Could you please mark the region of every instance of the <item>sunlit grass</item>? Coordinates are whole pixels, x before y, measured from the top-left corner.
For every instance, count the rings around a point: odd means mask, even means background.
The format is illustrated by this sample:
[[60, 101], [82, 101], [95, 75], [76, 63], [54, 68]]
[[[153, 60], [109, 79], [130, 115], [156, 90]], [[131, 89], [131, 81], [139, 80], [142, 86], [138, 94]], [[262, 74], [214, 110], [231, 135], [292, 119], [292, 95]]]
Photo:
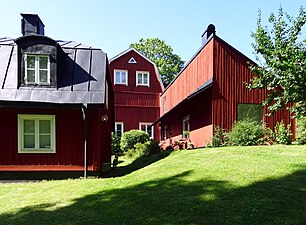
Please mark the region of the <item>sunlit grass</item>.
[[[118, 159], [122, 161], [117, 169], [118, 173], [126, 169], [129, 173], [123, 176], [110, 178], [96, 179], [84, 179], [49, 181], [30, 183], [0, 184], [0, 224], [43, 224], [47, 225], [68, 224], [159, 224], [229, 224], [264, 224], [268, 225], [279, 224], [303, 224], [306, 219], [306, 147], [302, 146], [285, 146], [274, 146], [242, 147], [213, 148], [194, 150], [175, 151], [169, 156], [156, 161], [161, 157], [142, 158], [129, 168], [129, 161], [123, 158]], [[116, 171], [111, 174], [116, 175]]]

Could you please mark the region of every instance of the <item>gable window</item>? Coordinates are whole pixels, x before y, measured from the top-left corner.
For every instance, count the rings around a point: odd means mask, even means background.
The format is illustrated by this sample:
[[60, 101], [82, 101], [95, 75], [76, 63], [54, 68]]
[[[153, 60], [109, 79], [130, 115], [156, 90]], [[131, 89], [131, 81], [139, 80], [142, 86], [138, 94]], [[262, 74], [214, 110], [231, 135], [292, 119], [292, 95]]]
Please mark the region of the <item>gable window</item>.
[[28, 84], [32, 84], [49, 85], [50, 83], [50, 60], [48, 55], [42, 55], [26, 54], [25, 57], [25, 83]]
[[149, 86], [149, 72], [139, 71], [137, 71], [136, 74], [136, 86]]
[[139, 123], [139, 130], [141, 130], [147, 132], [152, 139], [154, 138], [154, 132], [153, 134], [154, 130], [154, 127], [150, 125], [153, 123]]
[[261, 123], [263, 119], [263, 108], [261, 104], [238, 104], [238, 108], [237, 119], [239, 121], [247, 119], [255, 120], [257, 122]]
[[191, 117], [187, 116], [183, 118], [182, 125], [182, 135], [183, 139], [187, 138], [189, 137], [190, 127], [190, 118]]
[[55, 153], [55, 115], [32, 115], [18, 114], [18, 153]]
[[128, 71], [126, 70], [114, 70], [114, 84], [119, 84], [128, 85]]
[[123, 122], [115, 122], [115, 133], [119, 136], [121, 137], [124, 131]]

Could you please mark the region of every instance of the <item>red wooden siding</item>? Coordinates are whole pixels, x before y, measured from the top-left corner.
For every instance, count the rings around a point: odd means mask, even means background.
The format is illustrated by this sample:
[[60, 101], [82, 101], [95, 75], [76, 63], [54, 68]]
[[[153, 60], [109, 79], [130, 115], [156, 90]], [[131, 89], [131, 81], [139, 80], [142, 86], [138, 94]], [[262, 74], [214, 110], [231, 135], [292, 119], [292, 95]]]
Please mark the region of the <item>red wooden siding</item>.
[[[250, 82], [253, 74], [249, 68], [248, 59], [236, 50], [216, 36], [213, 40], [214, 46], [214, 73], [213, 96], [213, 124], [227, 130], [231, 129], [232, 125], [237, 118], [237, 113], [238, 103], [248, 103], [261, 104], [265, 99], [267, 95], [267, 89], [262, 89], [250, 90], [246, 88], [246, 84]], [[285, 109], [278, 112], [273, 117], [265, 117], [264, 121], [273, 129], [277, 122], [283, 119], [287, 123], [295, 123], [290, 117], [290, 113]], [[264, 111], [267, 112], [265, 107]]]
[[161, 97], [161, 115], [165, 114], [164, 113], [163, 100], [166, 96], [166, 111], [170, 110], [201, 86], [203, 84], [213, 77], [213, 43], [209, 42], [198, 54], [192, 61], [170, 86], [164, 92]]
[[[115, 113], [115, 122], [124, 122], [124, 132], [133, 129], [139, 129], [139, 123], [152, 123], [159, 118], [160, 104], [159, 96], [162, 90], [158, 75], [153, 64], [135, 51], [134, 50], [130, 50], [110, 62], [110, 71], [113, 84]], [[128, 85], [114, 85], [114, 71], [115, 69], [128, 71]], [[136, 71], [148, 71], [150, 75], [149, 87], [145, 86], [136, 86]], [[160, 134], [158, 126], [154, 126], [154, 138], [159, 139]], [[133, 57], [137, 63], [127, 63]]]
[[[11, 108], [1, 108], [0, 127], [0, 134], [3, 138], [0, 144], [1, 153], [0, 156], [0, 171], [4, 168], [3, 166], [31, 166], [48, 166], [49, 170], [57, 170], [56, 167], [62, 168], [64, 170], [82, 170], [84, 163], [84, 129], [81, 109], [33, 109]], [[56, 119], [56, 153], [48, 153], [44, 154], [34, 153], [18, 153], [18, 123], [17, 118], [18, 114], [42, 114], [55, 115]], [[100, 118], [101, 114], [107, 113], [111, 117], [110, 113], [97, 108], [93, 108], [86, 111], [87, 116], [88, 140], [88, 171], [100, 171], [102, 162], [110, 162], [110, 138], [111, 122], [103, 123]], [[25, 171], [27, 167], [22, 167]]]

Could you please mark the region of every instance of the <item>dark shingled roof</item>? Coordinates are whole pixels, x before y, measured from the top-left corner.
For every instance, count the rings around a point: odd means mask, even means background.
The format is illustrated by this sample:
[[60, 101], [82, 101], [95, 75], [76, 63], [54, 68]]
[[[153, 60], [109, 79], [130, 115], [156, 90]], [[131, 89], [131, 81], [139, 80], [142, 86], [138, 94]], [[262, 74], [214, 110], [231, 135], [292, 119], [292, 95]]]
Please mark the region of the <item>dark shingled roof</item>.
[[105, 100], [105, 83], [108, 66], [107, 55], [100, 49], [95, 49], [80, 43], [69, 41], [56, 41], [67, 55], [64, 59], [66, 61], [63, 62], [64, 68], [57, 73], [57, 87], [18, 87], [18, 80], [17, 46], [13, 38], [0, 38], [0, 101], [21, 102], [61, 103], [66, 104], [82, 104], [86, 106], [88, 104], [102, 104]]

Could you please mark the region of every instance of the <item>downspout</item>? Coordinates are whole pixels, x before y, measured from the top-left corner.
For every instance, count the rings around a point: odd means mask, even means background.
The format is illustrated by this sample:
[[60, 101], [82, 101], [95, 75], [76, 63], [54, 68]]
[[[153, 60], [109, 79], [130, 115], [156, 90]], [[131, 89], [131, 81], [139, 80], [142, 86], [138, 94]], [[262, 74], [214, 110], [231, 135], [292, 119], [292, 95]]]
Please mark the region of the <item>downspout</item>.
[[87, 177], [87, 146], [88, 132], [86, 120], [86, 115], [85, 110], [86, 108], [83, 104], [81, 108], [83, 119], [84, 135], [84, 179], [88, 178]]

